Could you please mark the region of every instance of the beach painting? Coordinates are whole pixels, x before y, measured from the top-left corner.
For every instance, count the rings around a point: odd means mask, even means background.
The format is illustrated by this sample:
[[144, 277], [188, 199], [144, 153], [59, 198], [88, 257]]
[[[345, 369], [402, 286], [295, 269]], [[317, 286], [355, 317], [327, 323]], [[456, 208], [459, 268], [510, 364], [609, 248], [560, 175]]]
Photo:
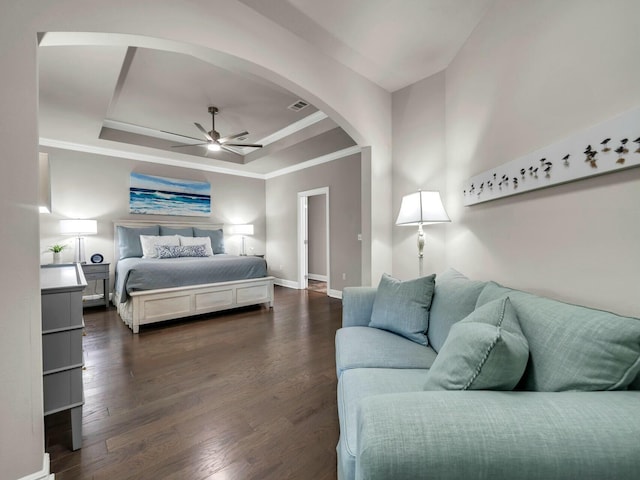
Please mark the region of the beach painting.
[[210, 184], [205, 182], [167, 178], [136, 173], [131, 173], [130, 178], [129, 212], [135, 214], [145, 214], [191, 216], [210, 216], [211, 210], [211, 203]]

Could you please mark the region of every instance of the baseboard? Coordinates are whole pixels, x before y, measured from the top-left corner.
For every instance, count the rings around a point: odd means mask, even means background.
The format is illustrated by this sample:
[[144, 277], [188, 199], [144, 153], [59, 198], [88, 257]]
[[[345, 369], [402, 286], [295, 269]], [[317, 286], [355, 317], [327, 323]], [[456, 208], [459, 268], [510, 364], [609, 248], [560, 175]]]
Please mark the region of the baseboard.
[[296, 289], [300, 289], [300, 286], [298, 282], [287, 280], [286, 279], [274, 278], [274, 284], [280, 286], [288, 288]]
[[328, 292], [328, 296], [334, 298], [338, 299], [342, 299], [342, 291], [340, 290], [329, 289]]
[[313, 280], [319, 281], [326, 282], [328, 281], [326, 275], [321, 275], [308, 273], [308, 279]]
[[55, 475], [50, 472], [50, 463], [49, 454], [45, 452], [43, 458], [43, 466], [41, 470], [37, 472], [28, 475], [21, 478], [17, 480], [55, 480]]

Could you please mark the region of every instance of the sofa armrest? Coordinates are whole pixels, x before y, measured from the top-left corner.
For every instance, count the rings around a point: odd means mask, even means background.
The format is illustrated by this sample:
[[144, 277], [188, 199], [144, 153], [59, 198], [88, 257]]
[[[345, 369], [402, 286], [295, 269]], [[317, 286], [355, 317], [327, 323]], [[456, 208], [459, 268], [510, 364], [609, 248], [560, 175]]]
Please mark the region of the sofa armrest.
[[448, 391], [444, 392], [420, 392], [371, 396], [362, 400], [358, 421], [358, 441], [356, 461], [356, 478], [364, 480], [392, 479], [470, 479], [479, 478], [558, 479], [577, 478], [586, 479], [609, 478], [624, 479], [637, 478], [640, 471], [640, 392], [565, 392], [561, 393], [531, 392]]
[[355, 326], [368, 326], [370, 320], [377, 287], [346, 287], [343, 289], [342, 300], [343, 309], [342, 318], [342, 327]]

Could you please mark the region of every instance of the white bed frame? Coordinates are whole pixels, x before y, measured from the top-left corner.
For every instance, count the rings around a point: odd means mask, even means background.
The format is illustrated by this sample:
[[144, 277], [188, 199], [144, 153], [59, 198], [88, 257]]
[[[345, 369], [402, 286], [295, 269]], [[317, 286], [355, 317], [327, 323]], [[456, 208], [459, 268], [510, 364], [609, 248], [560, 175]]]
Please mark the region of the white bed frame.
[[[120, 303], [118, 297], [114, 294], [114, 302], [124, 323], [130, 327], [135, 335], [139, 332], [139, 326], [158, 322], [263, 303], [269, 308], [273, 308], [274, 296], [274, 277], [269, 276], [260, 278], [151, 290], [128, 293], [130, 298], [124, 303]], [[114, 222], [114, 260], [119, 258], [117, 227], [143, 227], [160, 225], [172, 228], [195, 227], [206, 229], [223, 228], [223, 225], [191, 222], [120, 220]]]

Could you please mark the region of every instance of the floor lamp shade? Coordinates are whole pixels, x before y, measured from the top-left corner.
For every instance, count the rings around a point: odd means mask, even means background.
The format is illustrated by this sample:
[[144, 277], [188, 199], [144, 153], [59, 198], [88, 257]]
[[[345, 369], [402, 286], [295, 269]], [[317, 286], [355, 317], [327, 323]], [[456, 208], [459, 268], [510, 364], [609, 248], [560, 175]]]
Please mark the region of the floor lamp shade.
[[404, 196], [396, 222], [397, 225], [412, 225], [451, 222], [444, 208], [440, 195], [438, 191], [419, 191]]
[[75, 263], [86, 263], [84, 244], [84, 236], [97, 234], [97, 221], [88, 219], [67, 219], [60, 221], [60, 231], [62, 234], [75, 235], [76, 239], [74, 258]]
[[438, 223], [451, 222], [444, 208], [439, 192], [435, 191], [420, 191], [403, 196], [399, 214], [396, 221], [396, 225], [418, 226], [418, 236], [417, 240], [419, 265], [419, 276], [423, 275], [423, 261], [424, 235], [422, 225]]

